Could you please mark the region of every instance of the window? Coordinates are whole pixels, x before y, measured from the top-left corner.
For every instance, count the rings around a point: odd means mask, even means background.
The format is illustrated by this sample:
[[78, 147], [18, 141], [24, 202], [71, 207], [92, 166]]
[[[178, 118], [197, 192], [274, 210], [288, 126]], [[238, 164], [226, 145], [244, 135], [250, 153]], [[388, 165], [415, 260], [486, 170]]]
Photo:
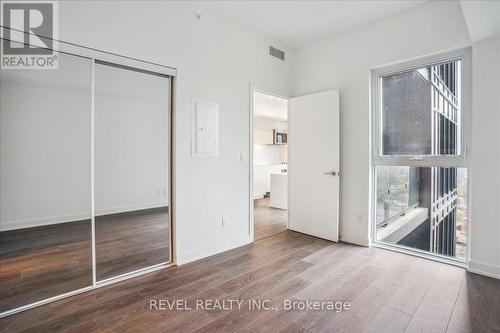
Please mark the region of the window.
[[467, 192], [467, 160], [468, 92], [470, 79], [469, 48], [429, 58], [374, 70], [372, 74], [373, 150], [373, 178], [374, 199], [373, 238], [375, 243], [422, 252], [432, 256], [444, 256], [451, 259], [466, 260], [466, 254], [468, 221]]

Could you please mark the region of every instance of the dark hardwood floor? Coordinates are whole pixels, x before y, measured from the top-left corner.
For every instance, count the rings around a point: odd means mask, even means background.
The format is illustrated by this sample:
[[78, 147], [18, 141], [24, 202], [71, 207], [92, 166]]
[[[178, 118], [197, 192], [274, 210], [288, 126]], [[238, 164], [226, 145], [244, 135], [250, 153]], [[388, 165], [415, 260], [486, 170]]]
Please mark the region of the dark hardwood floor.
[[254, 236], [255, 240], [258, 240], [264, 238], [286, 231], [287, 227], [287, 210], [279, 209], [270, 207], [270, 198], [268, 197], [266, 198], [258, 199], [254, 200]]
[[[0, 232], [0, 312], [92, 285], [91, 246], [91, 228], [90, 221], [80, 221], [11, 231]], [[156, 264], [170, 261], [168, 218], [168, 208], [157, 209], [105, 216], [96, 218], [96, 246], [97, 276], [98, 280], [110, 277]]]
[[[468, 273], [464, 269], [376, 248], [367, 248], [341, 243], [334, 243], [290, 231], [285, 231], [233, 250], [178, 267], [172, 267], [101, 288], [12, 316], [0, 320], [0, 332], [114, 332], [118, 333], [163, 332], [379, 332], [386, 333], [409, 332], [497, 332], [500, 328], [500, 281]], [[352, 302], [350, 310], [339, 312], [297, 309], [288, 311], [283, 310], [283, 302], [287, 300], [323, 300]], [[240, 309], [196, 309], [196, 300], [268, 300], [278, 310], [252, 309], [244, 302]], [[185, 300], [191, 309], [156, 310], [150, 308], [151, 299], [157, 302], [162, 299]]]
[[170, 236], [167, 207], [158, 208], [96, 217], [96, 242], [97, 280], [104, 279], [157, 264], [171, 261], [169, 248]]

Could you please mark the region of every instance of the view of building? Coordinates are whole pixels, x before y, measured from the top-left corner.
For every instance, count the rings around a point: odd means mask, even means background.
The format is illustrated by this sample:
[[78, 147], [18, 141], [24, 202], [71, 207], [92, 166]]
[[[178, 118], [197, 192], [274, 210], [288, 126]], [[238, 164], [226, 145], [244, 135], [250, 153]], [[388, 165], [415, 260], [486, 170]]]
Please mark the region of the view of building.
[[[464, 247], [466, 236], [466, 172], [460, 172], [458, 168], [396, 166], [378, 166], [377, 171], [377, 240], [419, 249], [442, 255], [464, 257]], [[387, 76], [382, 79], [382, 124], [385, 134], [382, 139], [383, 155], [424, 155], [456, 155], [460, 150], [458, 137], [460, 122], [460, 60], [416, 70]], [[459, 181], [464, 186], [459, 199]], [[456, 207], [460, 201], [461, 207]]]

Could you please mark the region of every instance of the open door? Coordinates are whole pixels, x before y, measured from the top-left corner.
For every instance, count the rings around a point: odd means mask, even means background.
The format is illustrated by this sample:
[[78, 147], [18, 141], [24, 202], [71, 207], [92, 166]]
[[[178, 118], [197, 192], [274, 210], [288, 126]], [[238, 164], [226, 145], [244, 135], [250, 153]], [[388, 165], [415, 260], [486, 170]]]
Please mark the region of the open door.
[[290, 99], [289, 124], [290, 137], [289, 142], [289, 229], [314, 236], [333, 241], [338, 241], [339, 165], [339, 90], [330, 90], [323, 92], [311, 94]]

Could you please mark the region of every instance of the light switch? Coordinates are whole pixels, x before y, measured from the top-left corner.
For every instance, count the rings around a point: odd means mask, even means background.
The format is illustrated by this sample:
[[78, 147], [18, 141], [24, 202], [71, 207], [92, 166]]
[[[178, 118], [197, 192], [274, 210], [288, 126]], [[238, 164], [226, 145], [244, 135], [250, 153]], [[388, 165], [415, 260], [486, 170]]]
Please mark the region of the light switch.
[[247, 157], [247, 153], [245, 152], [240, 152], [240, 161], [242, 162], [246, 161]]

